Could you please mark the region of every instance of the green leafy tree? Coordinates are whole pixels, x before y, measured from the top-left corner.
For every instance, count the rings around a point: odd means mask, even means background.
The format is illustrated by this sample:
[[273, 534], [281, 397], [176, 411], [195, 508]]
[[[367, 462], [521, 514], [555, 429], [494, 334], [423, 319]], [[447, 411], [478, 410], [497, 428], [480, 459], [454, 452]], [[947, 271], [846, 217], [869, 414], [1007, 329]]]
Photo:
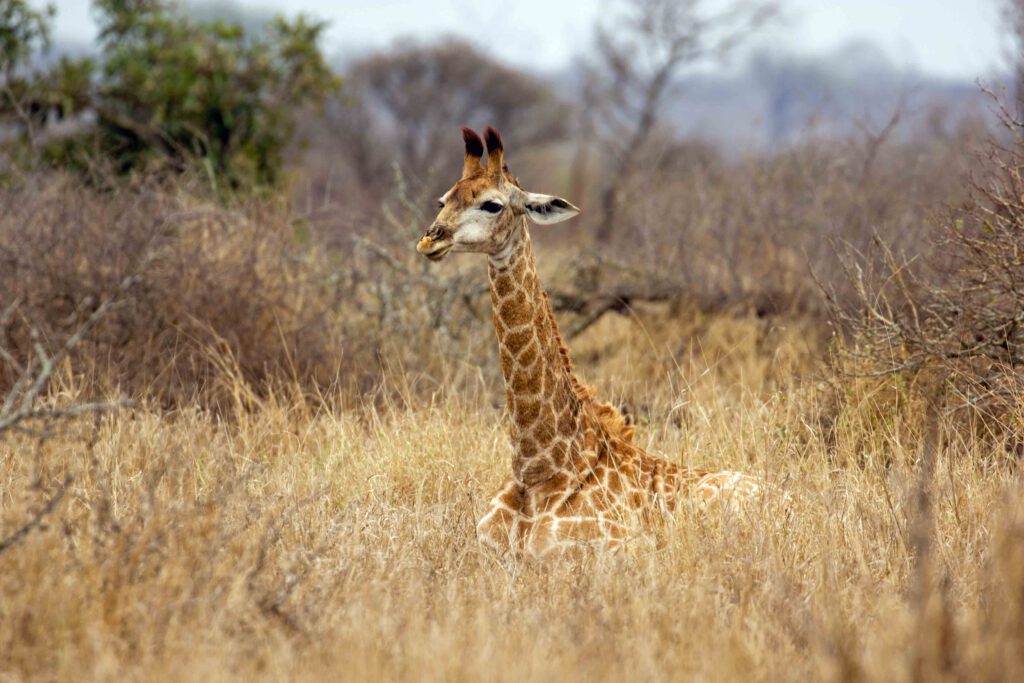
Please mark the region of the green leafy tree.
[[32, 131], [33, 124], [47, 106], [38, 98], [33, 98], [30, 91], [34, 90], [28, 77], [33, 56], [48, 51], [50, 44], [50, 20], [56, 11], [51, 4], [36, 10], [24, 0], [2, 0], [0, 4], [0, 131], [20, 130], [28, 140], [33, 140]]
[[40, 124], [58, 117], [78, 116], [91, 121], [80, 134], [51, 141], [46, 146], [47, 158], [61, 165], [78, 165], [93, 155], [109, 159], [120, 172], [157, 168], [181, 171], [200, 163], [210, 174], [234, 186], [272, 184], [279, 176], [283, 150], [292, 135], [299, 109], [319, 104], [340, 85], [317, 46], [326, 25], [301, 16], [294, 20], [278, 18], [260, 35], [250, 35], [237, 23], [221, 21], [192, 22], [164, 0], [94, 0], [94, 6], [100, 24], [99, 53], [95, 59], [63, 60], [51, 69], [34, 75], [24, 89]]
[[47, 48], [49, 44], [49, 20], [55, 11], [52, 5], [48, 5], [42, 10], [33, 9], [25, 0], [5, 0], [0, 5], [0, 71], [6, 80], [29, 59], [34, 52]]

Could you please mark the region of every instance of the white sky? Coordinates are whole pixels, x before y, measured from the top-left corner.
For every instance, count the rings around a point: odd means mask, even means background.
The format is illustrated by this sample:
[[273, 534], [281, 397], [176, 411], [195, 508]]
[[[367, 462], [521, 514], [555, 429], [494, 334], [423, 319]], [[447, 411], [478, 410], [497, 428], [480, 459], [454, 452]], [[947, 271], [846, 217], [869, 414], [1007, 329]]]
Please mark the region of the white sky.
[[[347, 54], [386, 46], [406, 37], [426, 39], [446, 34], [459, 34], [474, 40], [506, 61], [538, 69], [557, 69], [587, 48], [593, 24], [612, 0], [289, 0], [240, 0], [238, 4], [292, 14], [304, 10], [332, 23], [324, 46], [329, 54]], [[936, 75], [972, 79], [992, 74], [1005, 64], [1009, 44], [1001, 24], [999, 0], [781, 0], [786, 19], [758, 40], [758, 44], [806, 55], [826, 54], [850, 42], [866, 39], [880, 46], [895, 65]], [[57, 0], [56, 36], [81, 42], [92, 39], [95, 29], [90, 16], [89, 0]], [[725, 0], [710, 0], [711, 6], [726, 4]]]

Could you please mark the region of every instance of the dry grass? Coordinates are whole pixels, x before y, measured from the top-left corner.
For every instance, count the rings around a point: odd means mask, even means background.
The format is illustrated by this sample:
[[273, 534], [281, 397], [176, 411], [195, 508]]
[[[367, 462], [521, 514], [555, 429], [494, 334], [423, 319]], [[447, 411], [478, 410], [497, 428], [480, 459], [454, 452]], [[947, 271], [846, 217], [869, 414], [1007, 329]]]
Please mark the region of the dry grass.
[[[640, 540], [615, 557], [589, 555], [511, 567], [482, 552], [474, 539], [474, 522], [506, 469], [510, 449], [489, 389], [347, 411], [318, 408], [284, 393], [253, 400], [227, 418], [187, 406], [171, 413], [149, 408], [79, 423], [44, 441], [16, 435], [0, 442], [0, 539], [31, 519], [66, 480], [68, 491], [39, 527], [0, 553], [0, 679], [7, 680], [677, 680], [938, 679], [1013, 679], [1024, 674], [1024, 507], [1017, 472], [993, 466], [977, 445], [940, 428], [933, 475], [919, 497], [922, 432], [915, 424], [856, 419], [872, 412], [869, 392], [849, 397], [831, 431], [819, 427], [816, 392], [793, 380], [783, 392], [754, 376], [766, 367], [738, 344], [717, 357], [718, 372], [677, 373], [677, 390], [647, 390], [649, 423], [640, 432], [641, 443], [690, 463], [740, 467], [781, 481], [796, 497], [792, 517], [700, 518], [684, 513], [657, 534], [659, 544]], [[638, 340], [621, 330], [622, 359], [591, 374], [622, 396], [638, 390], [609, 376], [626, 377], [650, 351], [656, 330]], [[73, 401], [80, 390], [66, 378], [53, 401]], [[747, 368], [747, 385], [731, 380], [725, 365]], [[732, 339], [744, 339], [741, 323], [732, 323]]]

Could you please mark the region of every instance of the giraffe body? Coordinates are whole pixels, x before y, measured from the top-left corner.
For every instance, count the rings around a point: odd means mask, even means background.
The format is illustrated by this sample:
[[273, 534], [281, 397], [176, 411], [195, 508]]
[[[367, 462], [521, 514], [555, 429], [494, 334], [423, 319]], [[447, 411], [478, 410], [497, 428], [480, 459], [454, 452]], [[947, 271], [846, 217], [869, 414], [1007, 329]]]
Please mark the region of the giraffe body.
[[494, 497], [477, 527], [480, 540], [500, 552], [539, 557], [566, 546], [587, 545], [614, 550], [639, 529], [646, 529], [684, 503], [701, 510], [724, 500], [734, 504], [757, 493], [762, 487], [756, 479], [737, 472], [688, 469], [642, 450], [633, 443], [633, 430], [612, 406], [597, 401], [592, 390], [578, 382], [543, 287], [538, 278], [526, 217], [546, 224], [572, 217], [579, 211], [563, 199], [523, 191], [504, 165], [501, 139], [493, 129], [487, 130], [488, 167], [481, 165], [483, 145], [474, 132], [464, 129], [466, 149], [463, 177], [441, 200], [441, 214], [417, 246], [420, 252], [436, 261], [452, 250], [486, 252], [493, 316], [511, 426], [512, 473]]

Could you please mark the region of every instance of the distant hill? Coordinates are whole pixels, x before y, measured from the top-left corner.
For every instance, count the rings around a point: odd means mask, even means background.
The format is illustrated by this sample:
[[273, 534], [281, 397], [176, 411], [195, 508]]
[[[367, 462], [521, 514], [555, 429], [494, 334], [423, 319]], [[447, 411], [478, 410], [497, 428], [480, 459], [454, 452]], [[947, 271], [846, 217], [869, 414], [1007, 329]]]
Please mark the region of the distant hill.
[[[924, 132], [943, 134], [968, 118], [981, 115], [990, 102], [974, 82], [936, 78], [894, 68], [872, 44], [862, 42], [851, 44], [824, 58], [800, 58], [780, 53], [755, 53], [743, 71], [733, 76], [700, 75], [683, 79], [663, 114], [682, 131], [728, 147], [763, 149], [779, 148], [808, 135], [845, 135], [865, 125], [873, 129], [882, 128], [902, 101], [905, 107], [896, 136], [910, 137]], [[1002, 79], [995, 79], [989, 83], [998, 88]]]
[[[884, 126], [902, 100], [906, 104], [894, 137], [904, 139], [926, 133], [944, 135], [969, 118], [985, 115], [991, 103], [975, 81], [944, 79], [897, 68], [871, 42], [855, 42], [825, 56], [801, 57], [779, 51], [754, 53], [742, 68], [728, 72], [705, 72], [682, 77], [675, 84], [662, 111], [662, 119], [687, 136], [703, 139], [728, 152], [763, 151], [781, 148], [810, 136], [849, 135], [864, 126], [876, 130]], [[578, 65], [552, 76], [561, 92], [578, 91], [583, 78], [583, 68]], [[998, 75], [984, 81], [997, 90], [1008, 81]]]

